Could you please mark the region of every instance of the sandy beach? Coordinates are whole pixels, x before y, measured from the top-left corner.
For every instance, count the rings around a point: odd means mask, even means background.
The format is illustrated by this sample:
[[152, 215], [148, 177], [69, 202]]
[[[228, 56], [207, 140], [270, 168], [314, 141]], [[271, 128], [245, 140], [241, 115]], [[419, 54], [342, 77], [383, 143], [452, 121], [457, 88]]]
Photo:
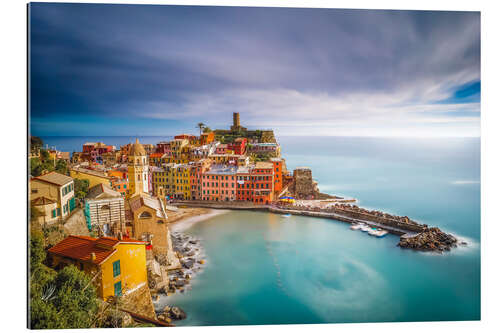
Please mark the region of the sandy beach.
[[225, 210], [205, 208], [179, 208], [179, 210], [171, 215], [169, 227], [172, 232], [183, 232], [194, 224], [205, 220], [215, 216], [227, 213], [230, 210]]

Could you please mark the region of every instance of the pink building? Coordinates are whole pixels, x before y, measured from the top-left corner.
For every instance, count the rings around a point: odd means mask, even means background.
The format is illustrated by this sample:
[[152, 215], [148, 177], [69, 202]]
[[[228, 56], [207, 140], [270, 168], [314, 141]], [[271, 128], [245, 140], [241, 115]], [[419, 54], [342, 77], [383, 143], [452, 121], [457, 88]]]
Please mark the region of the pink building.
[[211, 168], [202, 174], [201, 185], [201, 194], [202, 200], [219, 201], [232, 201], [236, 200], [236, 178], [237, 168], [236, 166], [218, 165], [213, 165]]

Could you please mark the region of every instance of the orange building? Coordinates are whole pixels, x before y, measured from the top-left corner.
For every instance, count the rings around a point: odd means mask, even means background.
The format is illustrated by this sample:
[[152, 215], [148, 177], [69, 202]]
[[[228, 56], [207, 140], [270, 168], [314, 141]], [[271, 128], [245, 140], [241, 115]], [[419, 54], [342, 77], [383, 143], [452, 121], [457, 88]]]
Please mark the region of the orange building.
[[273, 179], [274, 187], [274, 191], [278, 193], [282, 190], [283, 186], [283, 160], [280, 158], [272, 158], [269, 160], [273, 163], [274, 171]]
[[211, 143], [215, 140], [215, 136], [214, 132], [209, 132], [207, 133], [202, 133], [200, 137], [200, 145], [205, 145]]

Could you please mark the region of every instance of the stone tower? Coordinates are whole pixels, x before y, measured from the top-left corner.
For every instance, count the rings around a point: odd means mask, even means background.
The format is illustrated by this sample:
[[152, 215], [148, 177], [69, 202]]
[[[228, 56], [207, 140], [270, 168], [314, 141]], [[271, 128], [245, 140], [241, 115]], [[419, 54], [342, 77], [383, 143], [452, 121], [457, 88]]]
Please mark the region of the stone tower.
[[233, 126], [236, 128], [240, 127], [240, 120], [239, 113], [235, 112], [233, 114]]
[[144, 193], [148, 193], [149, 182], [148, 175], [148, 157], [144, 148], [140, 143], [137, 138], [135, 143], [131, 145], [128, 154], [128, 168], [129, 188], [127, 192], [127, 197], [131, 197], [137, 194]]
[[240, 116], [238, 112], [233, 112], [233, 124], [231, 127], [231, 131], [235, 132], [238, 131], [244, 131], [248, 130], [246, 128], [241, 126], [240, 123]]

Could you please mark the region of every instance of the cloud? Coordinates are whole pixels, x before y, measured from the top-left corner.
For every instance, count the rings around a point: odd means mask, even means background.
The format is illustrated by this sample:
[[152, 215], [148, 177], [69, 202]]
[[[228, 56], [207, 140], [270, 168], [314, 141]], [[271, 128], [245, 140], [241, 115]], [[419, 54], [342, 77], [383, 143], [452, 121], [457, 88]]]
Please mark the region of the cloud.
[[[213, 127], [227, 125], [233, 111], [239, 111], [249, 126], [276, 127], [285, 133], [297, 130], [304, 134], [329, 131], [352, 133], [447, 133], [479, 135], [480, 41], [479, 13], [471, 12], [382, 11], [360, 10], [219, 7], [151, 6], [68, 4], [31, 4], [31, 71], [32, 113], [36, 118], [64, 116], [105, 115], [110, 118], [155, 119], [181, 119], [195, 123], [201, 117]], [[438, 128], [424, 128], [425, 124], [443, 124]], [[302, 128], [307, 122], [309, 130]]]

